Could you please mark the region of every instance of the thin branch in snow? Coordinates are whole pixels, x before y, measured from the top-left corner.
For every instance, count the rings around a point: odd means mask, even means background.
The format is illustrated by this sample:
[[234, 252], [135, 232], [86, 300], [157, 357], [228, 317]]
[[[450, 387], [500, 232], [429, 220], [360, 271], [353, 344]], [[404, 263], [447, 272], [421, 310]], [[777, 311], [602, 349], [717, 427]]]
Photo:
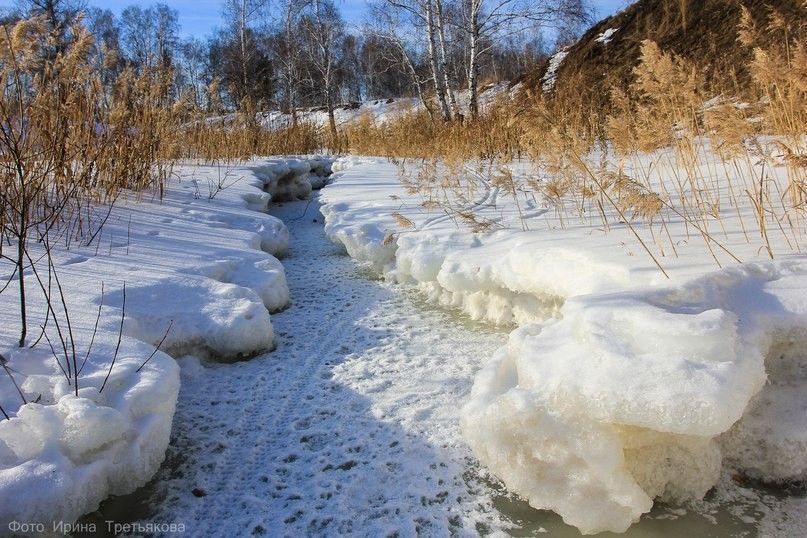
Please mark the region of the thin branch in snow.
[[110, 376], [118, 355], [119, 350], [122, 339], [122, 336], [125, 318], [126, 292], [126, 284], [124, 281], [123, 287], [123, 291], [121, 317], [118, 339], [111, 363], [106, 376], [99, 390], [99, 394], [103, 391]]

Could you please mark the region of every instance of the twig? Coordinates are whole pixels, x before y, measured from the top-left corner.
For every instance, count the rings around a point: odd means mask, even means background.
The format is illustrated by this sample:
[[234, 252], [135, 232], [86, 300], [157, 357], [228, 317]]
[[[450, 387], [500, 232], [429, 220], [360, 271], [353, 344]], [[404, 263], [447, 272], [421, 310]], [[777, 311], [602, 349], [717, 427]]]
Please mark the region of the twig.
[[24, 404], [28, 403], [24, 395], [13, 376], [11, 372], [7, 366], [7, 359], [0, 353], [0, 363], [8, 376], [11, 380], [13, 384], [18, 392]]
[[154, 350], [151, 354], [134, 372], [140, 372], [143, 367], [153, 358], [160, 349], [162, 345], [166, 339], [173, 325], [174, 321], [171, 319], [165, 333]]
[[305, 217], [309, 207], [313, 200], [313, 196], [311, 197], [310, 197], [305, 207], [303, 212], [299, 217], [295, 217], [287, 220], [291, 221], [295, 221], [300, 220]]
[[104, 282], [102, 282], [101, 293], [101, 298], [99, 304], [97, 316], [92, 335], [91, 340], [89, 345], [84, 359], [79, 369], [78, 370], [79, 375], [84, 367], [90, 355], [92, 349], [99, 324], [103, 305], [104, 297]]
[[49, 346], [51, 350], [52, 354], [58, 365], [66, 377], [70, 384], [71, 379], [68, 373], [62, 365], [59, 359], [55, 349], [52, 343], [47, 335], [46, 330], [44, 326], [40, 326], [42, 330], [41, 334], [45, 339]]
[[123, 288], [122, 309], [120, 326], [118, 338], [112, 361], [109, 368], [106, 376], [99, 390], [99, 394], [102, 392], [111, 374], [112, 368], [114, 367], [121, 343], [124, 324], [125, 316], [126, 292], [126, 285], [124, 281]]

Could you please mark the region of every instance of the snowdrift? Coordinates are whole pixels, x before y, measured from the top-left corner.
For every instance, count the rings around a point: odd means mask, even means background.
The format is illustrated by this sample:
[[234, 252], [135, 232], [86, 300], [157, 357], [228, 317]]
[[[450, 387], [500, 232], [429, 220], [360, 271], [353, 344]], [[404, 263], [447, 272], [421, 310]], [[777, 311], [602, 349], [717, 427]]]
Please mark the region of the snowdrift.
[[651, 507], [654, 497], [674, 502], [701, 498], [717, 482], [722, 463], [755, 478], [768, 481], [804, 480], [807, 476], [807, 403], [804, 372], [807, 338], [807, 261], [790, 263], [751, 265], [712, 274], [684, 286], [650, 292], [626, 292], [575, 297], [564, 304], [562, 319], [543, 325], [525, 325], [511, 334], [510, 342], [476, 378], [471, 400], [463, 410], [462, 430], [478, 456], [513, 489], [536, 506], [549, 507], [584, 532], [623, 531]]
[[[129, 494], [149, 480], [159, 468], [168, 445], [179, 386], [179, 369], [172, 357], [190, 354], [215, 360], [242, 359], [273, 348], [274, 339], [270, 313], [285, 307], [290, 299], [284, 269], [276, 257], [288, 250], [288, 231], [280, 220], [263, 212], [274, 198], [304, 197], [330, 175], [330, 161], [321, 158], [285, 160], [258, 160], [236, 166], [183, 166], [175, 168], [180, 180], [169, 185], [163, 200], [145, 196], [120, 200], [91, 244], [75, 242], [67, 249], [62, 245], [54, 251], [54, 263], [64, 290], [81, 369], [78, 397], [43, 339], [35, 348], [16, 348], [18, 300], [12, 285], [0, 295], [0, 351], [28, 403], [24, 404], [14, 385], [5, 373], [0, 374], [0, 404], [11, 418], [0, 423], [0, 529], [8, 529], [11, 521], [42, 523], [50, 530], [53, 522], [71, 523], [111, 495]], [[53, 324], [45, 321], [44, 296], [29, 282], [29, 327], [46, 326], [49, 338], [59, 347]], [[107, 212], [99, 207], [98, 220]]]
[[[784, 256], [782, 261], [761, 261], [757, 245], [747, 244], [731, 229], [725, 246], [746, 262], [718, 270], [706, 248], [686, 239], [683, 222], [670, 221], [670, 241], [677, 241], [679, 257], [663, 259], [671, 280], [666, 279], [631, 239], [629, 229], [615, 225], [607, 234], [593, 227], [560, 222], [549, 201], [525, 196], [517, 207], [483, 176], [466, 169], [467, 181], [478, 184], [464, 206], [449, 211], [402, 184], [398, 167], [379, 161], [352, 158], [335, 164], [336, 180], [322, 192], [327, 234], [349, 253], [389, 279], [416, 284], [433, 302], [463, 310], [470, 317], [514, 328], [508, 343], [477, 376], [471, 397], [462, 411], [462, 431], [480, 461], [534, 507], [553, 510], [584, 533], [622, 532], [652, 507], [655, 498], [676, 502], [700, 499], [716, 484], [723, 467], [762, 481], [782, 482], [807, 480], [807, 352], [807, 259], [798, 255]], [[484, 233], [468, 229], [481, 223], [489, 227]]]
[[263, 189], [270, 194], [273, 202], [282, 202], [308, 198], [313, 190], [321, 189], [327, 182], [331, 172], [329, 159], [322, 157], [308, 159], [288, 159], [277, 162], [272, 162], [253, 168], [256, 176], [263, 181]]

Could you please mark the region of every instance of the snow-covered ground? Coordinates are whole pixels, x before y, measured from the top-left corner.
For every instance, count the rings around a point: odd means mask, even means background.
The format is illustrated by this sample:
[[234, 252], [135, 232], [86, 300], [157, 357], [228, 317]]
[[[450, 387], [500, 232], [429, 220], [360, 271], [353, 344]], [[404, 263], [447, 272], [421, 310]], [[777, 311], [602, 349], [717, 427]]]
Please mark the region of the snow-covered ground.
[[[450, 174], [407, 163], [409, 177], [420, 176], [441, 204], [401, 181], [400, 168], [381, 160], [355, 158], [338, 161], [336, 182], [322, 190], [324, 230], [318, 200], [270, 204], [269, 189], [276, 200], [304, 198], [322, 178], [303, 181], [308, 171], [327, 172], [328, 160], [258, 160], [235, 167], [178, 167], [165, 199], [121, 200], [96, 243], [56, 254], [79, 351], [86, 351], [105, 286], [100, 326], [75, 399], [50, 352], [16, 350], [13, 290], [3, 292], [3, 352], [28, 401], [23, 407], [7, 377], [0, 379], [0, 403], [17, 417], [0, 422], [0, 523], [76, 518], [116, 494], [82, 522], [113, 520], [146, 526], [180, 524], [186, 533], [209, 536], [331, 534], [388, 535], [577, 534], [549, 509], [582, 530], [621, 529], [638, 520], [628, 533], [799, 535], [807, 529], [807, 509], [801, 487], [805, 471], [805, 259], [783, 253], [779, 262], [762, 261], [760, 248], [728, 229], [724, 245], [748, 263], [716, 269], [714, 260], [670, 219], [668, 233], [678, 252], [662, 257], [669, 281], [631, 239], [631, 230], [614, 218], [608, 231], [570, 217], [535, 193], [507, 194], [503, 181], [467, 168]], [[125, 281], [126, 315], [120, 352], [107, 387], [98, 394], [117, 342]], [[793, 489], [760, 485], [759, 480], [795, 479]], [[167, 332], [162, 351], [154, 356], [140, 372], [135, 372]], [[151, 484], [128, 495], [155, 473], [170, 440], [167, 457]], [[454, 187], [457, 173], [469, 180]], [[528, 172], [513, 165], [517, 178]]]
[[557, 73], [566, 57], [569, 53], [569, 47], [564, 47], [556, 52], [550, 59], [546, 71], [541, 79], [543, 93], [549, 92], [554, 88], [557, 77]]
[[[353, 256], [390, 280], [415, 285], [433, 302], [460, 309], [473, 318], [518, 328], [478, 375], [462, 416], [462, 432], [483, 464], [535, 507], [554, 510], [583, 532], [624, 531], [659, 499], [675, 503], [700, 499], [728, 472], [767, 482], [803, 482], [807, 474], [807, 258], [783, 250], [784, 238], [774, 239], [780, 260], [765, 261], [760, 237], [749, 239], [724, 216], [719, 241], [721, 270], [707, 247], [686, 228], [693, 223], [668, 217], [665, 226], [671, 248], [651, 239], [652, 227], [639, 222], [630, 227], [611, 214], [607, 231], [596, 219], [571, 217], [540, 192], [519, 191], [513, 198], [502, 181], [467, 169], [453, 173], [410, 164], [409, 180], [401, 182], [401, 169], [387, 162], [353, 158], [334, 165], [344, 170], [322, 194], [327, 233]], [[645, 235], [670, 278], [666, 278], [632, 234]], [[750, 204], [737, 210], [751, 223]], [[516, 168], [515, 177], [536, 173]], [[791, 233], [803, 236], [798, 223]], [[731, 254], [746, 263], [732, 262]]]
[[[388, 535], [467, 536], [491, 534], [574, 536], [579, 534], [550, 512], [534, 510], [510, 494], [477, 461], [460, 432], [460, 408], [470, 395], [473, 376], [507, 340], [506, 331], [468, 321], [464, 316], [429, 305], [415, 288], [378, 280], [326, 239], [316, 201], [285, 204], [270, 211], [285, 221], [291, 233], [289, 256], [283, 259], [292, 299], [289, 307], [271, 318], [279, 339], [276, 351], [244, 362], [221, 364], [182, 360], [182, 384], [168, 458], [153, 482], [134, 495], [111, 499], [85, 521], [115, 520], [143, 525], [184, 524], [186, 534], [210, 536]], [[792, 532], [799, 499], [788, 500], [736, 484], [727, 474], [713, 497], [686, 511], [674, 506], [658, 505], [630, 530], [638, 536], [659, 535], [753, 533], [759, 520], [770, 535]]]
[[279, 341], [275, 352], [234, 364], [183, 363], [181, 390], [168, 462], [147, 494], [144, 521], [184, 522], [193, 536], [243, 536], [253, 534], [283, 536], [351, 534], [373, 536], [425, 534], [444, 537], [453, 529], [468, 532], [487, 525], [499, 528], [489, 494], [467, 474], [472, 455], [460, 434], [456, 408], [468, 396], [473, 375], [485, 358], [504, 342], [504, 335], [484, 326], [470, 325], [444, 312], [429, 310], [415, 296], [373, 279], [325, 237], [317, 205], [300, 202], [273, 208], [271, 213], [283, 218], [291, 233], [289, 256], [284, 261], [292, 299], [287, 309], [271, 318]]
[[[0, 534], [8, 533], [10, 522], [72, 522], [108, 496], [129, 493], [151, 478], [164, 458], [180, 383], [179, 369], [173, 358], [189, 354], [223, 360], [246, 358], [276, 345], [269, 313], [285, 307], [289, 299], [285, 273], [277, 257], [288, 250], [288, 230], [280, 220], [265, 213], [272, 196], [289, 199], [308, 196], [312, 188], [307, 176], [328, 172], [329, 160], [317, 159], [258, 160], [240, 165], [177, 166], [162, 201], [156, 192], [122, 197], [109, 213], [102, 207], [82, 222], [96, 230], [103, 219], [107, 222], [87, 245], [91, 232], [77, 240], [75, 228], [59, 235], [53, 250], [55, 272], [64, 291], [65, 312], [58, 294], [52, 295], [58, 328], [53, 315], [46, 316], [45, 297], [28, 269], [28, 345], [36, 341], [43, 325], [47, 334], [34, 349], [16, 347], [20, 326], [15, 285], [9, 285], [0, 296], [0, 346], [6, 371], [0, 372], [0, 404], [10, 419], [0, 421]], [[47, 262], [38, 263], [41, 279], [48, 286]], [[77, 397], [70, 368], [80, 368]], [[41, 246], [31, 243], [33, 260], [42, 255]], [[12, 269], [5, 264], [3, 280], [11, 279]], [[58, 333], [66, 339], [64, 352]]]
[[[334, 116], [337, 126], [343, 128], [365, 117], [376, 124], [380, 125], [406, 114], [423, 110], [422, 103], [416, 98], [391, 98], [384, 100], [375, 100], [349, 105], [340, 105], [335, 107]], [[512, 97], [520, 90], [520, 84], [510, 87], [509, 82], [505, 81], [480, 88], [478, 103], [481, 111], [485, 111], [496, 102], [497, 98], [505, 93]], [[291, 114], [275, 110], [257, 112], [256, 119], [263, 128], [270, 130], [285, 127], [291, 124], [293, 120]], [[308, 109], [302, 109], [297, 112], [297, 121], [323, 127], [327, 126], [329, 121], [327, 110], [322, 107]], [[229, 114], [222, 116], [212, 116], [206, 119], [208, 123], [227, 125], [236, 120], [236, 115]], [[455, 96], [461, 110], [467, 110], [467, 91], [458, 91]]]
[[[355, 121], [364, 116], [369, 117], [380, 124], [396, 116], [410, 112], [422, 106], [416, 98], [402, 98], [398, 99], [376, 100], [350, 106], [337, 106], [334, 111], [335, 120], [338, 126], [342, 127]], [[291, 115], [276, 110], [258, 113], [258, 120], [266, 129], [273, 129], [289, 125], [292, 121]], [[302, 110], [297, 113], [297, 121], [310, 123], [322, 127], [328, 125], [328, 117], [327, 110], [319, 108], [311, 110]]]

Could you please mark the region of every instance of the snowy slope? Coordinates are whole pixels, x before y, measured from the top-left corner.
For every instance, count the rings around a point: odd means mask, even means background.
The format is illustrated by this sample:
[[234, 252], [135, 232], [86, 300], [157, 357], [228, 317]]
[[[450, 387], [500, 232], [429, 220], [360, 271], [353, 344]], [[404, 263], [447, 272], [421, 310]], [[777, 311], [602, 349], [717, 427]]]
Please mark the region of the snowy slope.
[[[807, 258], [786, 251], [784, 238], [773, 238], [780, 261], [765, 261], [758, 239], [748, 238], [725, 216], [719, 243], [745, 264], [738, 264], [725, 252], [716, 253], [722, 269], [701, 241], [687, 232], [687, 223], [672, 217], [668, 222], [669, 245], [650, 241], [651, 228], [637, 221], [632, 230], [612, 214], [609, 229], [570, 216], [538, 192], [519, 191], [514, 198], [492, 182], [490, 173], [415, 169], [404, 174], [438, 186], [425, 192], [402, 183], [399, 168], [386, 162], [352, 158], [336, 164], [337, 180], [322, 192], [327, 233], [353, 256], [395, 281], [413, 283], [433, 301], [462, 310], [475, 319], [519, 327], [479, 375], [463, 416], [463, 433], [481, 461], [535, 507], [553, 509], [584, 532], [623, 531], [652, 507], [654, 498], [677, 502], [701, 498], [718, 480], [724, 466], [755, 478], [777, 482], [807, 479], [807, 408], [804, 346], [807, 342]], [[670, 278], [666, 278], [632, 235], [634, 231], [645, 236]], [[513, 175], [528, 176], [539, 173], [515, 162]], [[748, 206], [736, 210], [753, 222]]]
[[[44, 339], [34, 348], [16, 348], [19, 324], [16, 290], [10, 285], [0, 296], [0, 348], [10, 375], [0, 374], [0, 405], [11, 418], [0, 422], [0, 528], [8, 529], [9, 522], [73, 521], [108, 496], [129, 493], [150, 479], [164, 458], [179, 388], [179, 369], [172, 357], [190, 354], [222, 361], [248, 357], [275, 346], [270, 313], [282, 308], [290, 301], [284, 269], [276, 257], [288, 250], [288, 231], [281, 221], [265, 213], [273, 194], [290, 199], [309, 195], [312, 183], [323, 183], [316, 173], [328, 171], [329, 161], [317, 159], [258, 160], [240, 165], [178, 166], [162, 200], [154, 193], [145, 193], [138, 199], [126, 193], [119, 199], [91, 244], [74, 240], [71, 233], [61, 235], [54, 252], [54, 265], [63, 288], [80, 371], [78, 398], [63, 371], [65, 363], [53, 320], [46, 321], [43, 295], [29, 276], [29, 344], [36, 340], [43, 324], [62, 362], [58, 364]], [[87, 220], [95, 227], [108, 214], [106, 208], [98, 208]], [[62, 310], [57, 308], [63, 333], [67, 324]], [[12, 381], [12, 376], [27, 402], [25, 406]], [[12, 271], [6, 264], [3, 277], [8, 280]]]
[[[367, 118], [379, 125], [408, 113], [424, 111], [422, 104], [417, 98], [403, 97], [369, 101], [347, 105], [335, 106], [334, 116], [337, 127], [342, 128], [348, 126], [362, 118]], [[520, 84], [509, 89], [509, 82], [503, 81], [480, 89], [478, 100], [480, 110], [485, 111], [493, 104], [499, 96], [506, 94], [512, 98], [520, 88]], [[257, 112], [256, 119], [263, 128], [270, 130], [285, 127], [291, 124], [293, 120], [292, 115], [278, 110]], [[300, 109], [297, 113], [297, 121], [322, 127], [326, 127], [329, 121], [326, 108]], [[236, 120], [234, 113], [228, 115], [208, 117], [205, 121], [211, 124], [225, 126]], [[467, 110], [467, 92], [458, 90], [455, 96], [461, 110]]]

